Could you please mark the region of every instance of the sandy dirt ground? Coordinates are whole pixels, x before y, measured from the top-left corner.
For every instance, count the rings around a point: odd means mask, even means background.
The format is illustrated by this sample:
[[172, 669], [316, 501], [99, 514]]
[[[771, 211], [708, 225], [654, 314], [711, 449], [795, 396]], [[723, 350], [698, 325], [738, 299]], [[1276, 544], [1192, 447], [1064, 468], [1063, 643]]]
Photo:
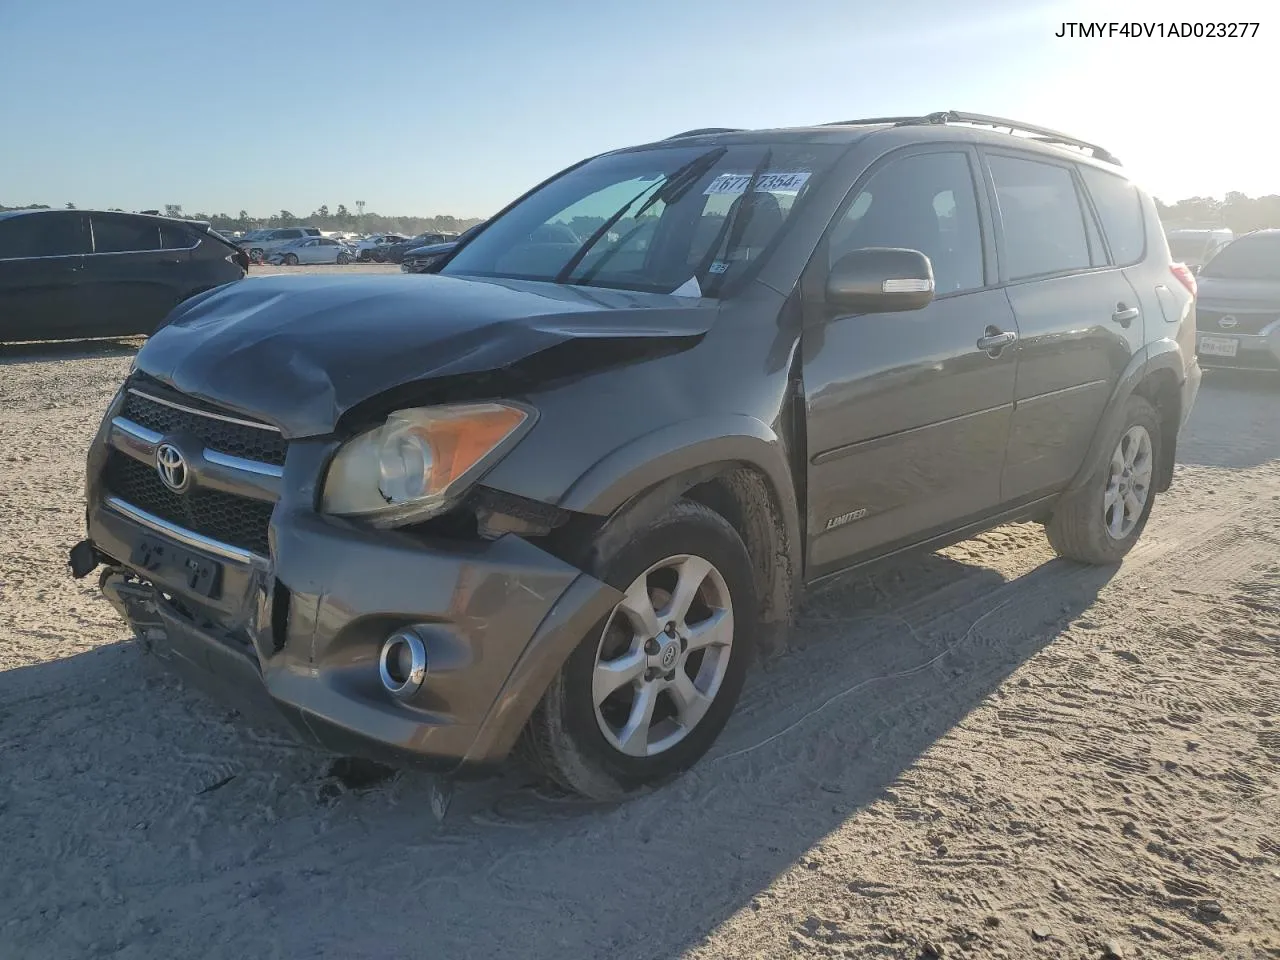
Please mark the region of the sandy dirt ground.
[[416, 773], [362, 787], [323, 756], [192, 691], [153, 667], [91, 584], [68, 578], [64, 552], [82, 533], [82, 454], [136, 343], [4, 348], [0, 369], [0, 958], [591, 958], [891, 957], [895, 958], [1280, 957], [1280, 384], [1209, 376], [1182, 444], [1175, 488], [1159, 499], [1144, 540], [1119, 569], [1087, 569], [1054, 559], [1038, 526], [1013, 526], [876, 574], [850, 578], [808, 597], [788, 655], [754, 672], [737, 713], [709, 757], [680, 782], [616, 808], [594, 808], [541, 792], [521, 770], [458, 788], [443, 823], [431, 813], [432, 781]]

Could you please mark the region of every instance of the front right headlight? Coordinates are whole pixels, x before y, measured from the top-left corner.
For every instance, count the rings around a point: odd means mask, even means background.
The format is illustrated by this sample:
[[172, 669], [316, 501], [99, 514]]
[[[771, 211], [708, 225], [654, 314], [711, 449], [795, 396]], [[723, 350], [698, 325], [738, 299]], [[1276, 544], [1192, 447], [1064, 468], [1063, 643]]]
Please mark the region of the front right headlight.
[[532, 409], [512, 404], [495, 402], [459, 404], [407, 409], [393, 412], [382, 425], [355, 436], [341, 447], [328, 469], [322, 495], [322, 510], [327, 513], [364, 520], [376, 527], [390, 527], [416, 522], [441, 513], [532, 426], [535, 418]]

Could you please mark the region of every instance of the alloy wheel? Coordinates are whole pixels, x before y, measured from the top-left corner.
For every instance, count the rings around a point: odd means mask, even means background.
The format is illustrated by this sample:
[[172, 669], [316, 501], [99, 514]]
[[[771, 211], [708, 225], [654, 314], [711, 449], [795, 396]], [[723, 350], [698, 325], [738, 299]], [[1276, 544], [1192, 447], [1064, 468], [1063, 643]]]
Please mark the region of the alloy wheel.
[[714, 565], [699, 556], [677, 555], [658, 562], [633, 581], [607, 621], [597, 648], [591, 693], [598, 727], [611, 746], [631, 757], [650, 757], [671, 749], [696, 728], [713, 703], [728, 670], [734, 635], [733, 609], [725, 578]]
[[1151, 436], [1143, 425], [1134, 425], [1122, 435], [1110, 461], [1108, 479], [1103, 501], [1104, 524], [1110, 537], [1120, 541], [1130, 535], [1140, 521], [1150, 493], [1153, 470], [1153, 458]]

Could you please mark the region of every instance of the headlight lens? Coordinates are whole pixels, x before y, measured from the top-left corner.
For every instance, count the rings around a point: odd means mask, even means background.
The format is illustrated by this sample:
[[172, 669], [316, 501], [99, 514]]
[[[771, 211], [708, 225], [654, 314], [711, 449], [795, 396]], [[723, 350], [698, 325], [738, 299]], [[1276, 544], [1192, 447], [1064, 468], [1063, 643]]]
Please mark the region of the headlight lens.
[[421, 520], [443, 511], [457, 495], [531, 426], [532, 413], [523, 408], [503, 403], [478, 403], [407, 409], [392, 413], [384, 424], [354, 437], [339, 450], [328, 471], [322, 497], [322, 509], [329, 514], [363, 518], [375, 526], [386, 527]]

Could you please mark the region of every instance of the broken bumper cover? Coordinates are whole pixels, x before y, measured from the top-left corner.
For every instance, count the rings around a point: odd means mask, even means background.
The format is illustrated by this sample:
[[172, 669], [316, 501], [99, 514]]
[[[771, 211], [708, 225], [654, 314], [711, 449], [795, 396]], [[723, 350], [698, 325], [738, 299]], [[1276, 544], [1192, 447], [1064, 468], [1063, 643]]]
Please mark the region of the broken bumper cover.
[[[234, 557], [176, 533], [169, 539], [184, 553], [218, 564], [218, 590], [195, 594], [181, 575], [134, 561], [139, 539], [166, 538], [145, 516], [128, 515], [106, 499], [89, 509], [89, 548], [108, 565], [101, 582], [106, 596], [157, 654], [206, 689], [240, 702], [270, 702], [306, 740], [332, 751], [397, 764], [458, 772], [495, 765], [507, 755], [548, 683], [577, 643], [620, 598], [618, 592], [514, 535], [481, 542], [425, 541], [401, 533], [367, 530], [311, 514], [277, 511], [272, 521], [273, 557]], [[407, 700], [396, 699], [381, 684], [377, 661], [385, 638], [407, 627], [420, 635], [427, 651], [427, 674], [421, 688]]]

